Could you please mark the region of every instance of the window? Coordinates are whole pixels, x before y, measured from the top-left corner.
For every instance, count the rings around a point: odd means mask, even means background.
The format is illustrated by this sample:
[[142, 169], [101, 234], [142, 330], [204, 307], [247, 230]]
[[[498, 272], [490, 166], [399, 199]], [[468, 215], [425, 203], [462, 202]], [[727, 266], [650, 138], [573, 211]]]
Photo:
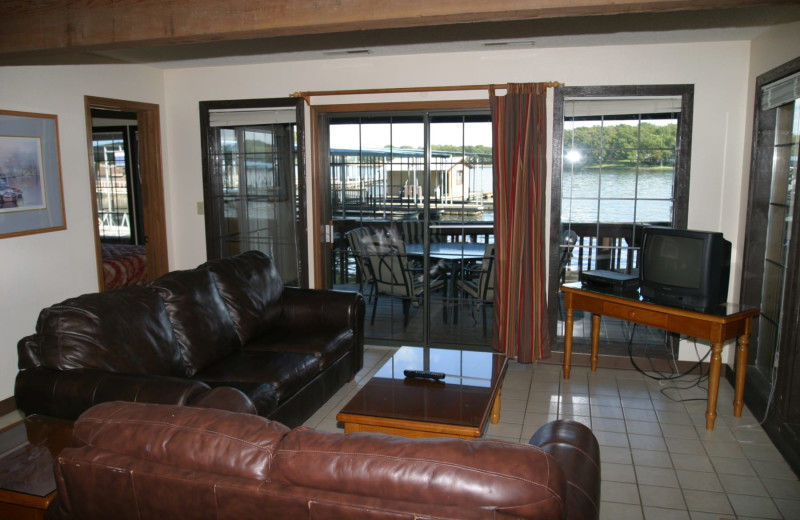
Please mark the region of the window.
[[[590, 270], [609, 270], [636, 274], [639, 244], [643, 225], [686, 227], [687, 214], [692, 96], [692, 86], [656, 86], [652, 87], [571, 87], [556, 89], [554, 101], [554, 127], [550, 275], [550, 295], [556, 295], [560, 284], [578, 280], [580, 272]], [[630, 342], [664, 347], [664, 333], [642, 327], [635, 329], [621, 321], [618, 325], [607, 319], [603, 330], [604, 340], [626, 345]], [[563, 334], [563, 309], [560, 298], [551, 298], [550, 310], [554, 336]], [[583, 329], [587, 337], [591, 328], [589, 321]], [[582, 337], [579, 325], [575, 330], [575, 337]]]
[[200, 107], [203, 123], [204, 181], [208, 257], [213, 258], [227, 257], [250, 250], [258, 250], [271, 256], [285, 284], [307, 286], [304, 183], [302, 141], [302, 100], [260, 100], [203, 102]]

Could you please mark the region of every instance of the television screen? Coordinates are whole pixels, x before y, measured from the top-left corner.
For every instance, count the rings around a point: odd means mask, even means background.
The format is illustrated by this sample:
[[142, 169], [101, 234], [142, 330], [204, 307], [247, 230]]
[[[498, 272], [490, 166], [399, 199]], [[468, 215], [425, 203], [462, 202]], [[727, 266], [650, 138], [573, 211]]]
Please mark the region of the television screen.
[[647, 272], [650, 279], [654, 282], [671, 286], [691, 288], [699, 288], [702, 281], [703, 254], [705, 245], [705, 241], [701, 238], [681, 236], [654, 235], [645, 251], [644, 263], [648, 266]]

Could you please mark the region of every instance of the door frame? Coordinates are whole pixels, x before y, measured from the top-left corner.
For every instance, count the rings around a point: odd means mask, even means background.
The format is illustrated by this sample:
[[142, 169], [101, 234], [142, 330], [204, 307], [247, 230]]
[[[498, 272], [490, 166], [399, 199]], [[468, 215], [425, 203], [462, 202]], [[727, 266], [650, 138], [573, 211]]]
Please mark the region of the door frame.
[[[142, 203], [147, 263], [146, 267], [148, 279], [153, 280], [169, 271], [167, 247], [165, 200], [163, 185], [163, 175], [160, 126], [160, 107], [156, 104], [89, 96], [84, 96], [87, 142], [92, 211], [92, 222], [97, 222], [98, 212], [96, 197], [95, 167], [92, 143], [92, 109], [98, 109], [129, 112], [136, 113], [137, 119], [139, 142], [139, 161], [142, 184]], [[101, 292], [104, 288], [100, 232], [95, 224], [94, 231], [98, 286]]]

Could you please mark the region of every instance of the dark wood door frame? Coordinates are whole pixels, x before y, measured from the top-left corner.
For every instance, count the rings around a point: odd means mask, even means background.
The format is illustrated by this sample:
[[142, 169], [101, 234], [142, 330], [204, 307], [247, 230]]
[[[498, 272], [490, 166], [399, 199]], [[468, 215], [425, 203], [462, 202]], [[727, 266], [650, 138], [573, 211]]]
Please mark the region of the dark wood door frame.
[[[140, 172], [142, 180], [142, 201], [147, 261], [147, 269], [148, 279], [152, 280], [169, 271], [168, 260], [164, 193], [161, 151], [160, 120], [160, 105], [146, 103], [88, 96], [84, 96], [85, 106], [90, 182], [93, 222], [97, 223], [98, 211], [96, 198], [95, 169], [92, 142], [92, 109], [114, 110], [136, 113], [139, 132], [139, 150]], [[95, 225], [94, 230], [98, 283], [101, 291], [104, 287], [99, 228]]]

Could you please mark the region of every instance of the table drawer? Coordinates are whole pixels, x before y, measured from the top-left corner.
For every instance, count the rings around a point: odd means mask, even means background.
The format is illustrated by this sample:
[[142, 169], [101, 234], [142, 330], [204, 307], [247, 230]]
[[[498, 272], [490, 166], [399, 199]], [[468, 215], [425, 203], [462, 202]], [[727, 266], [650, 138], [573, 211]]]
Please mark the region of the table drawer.
[[661, 328], [666, 328], [668, 321], [668, 315], [664, 313], [645, 309], [631, 307], [626, 305], [609, 302], [603, 302], [603, 315], [654, 327]]

